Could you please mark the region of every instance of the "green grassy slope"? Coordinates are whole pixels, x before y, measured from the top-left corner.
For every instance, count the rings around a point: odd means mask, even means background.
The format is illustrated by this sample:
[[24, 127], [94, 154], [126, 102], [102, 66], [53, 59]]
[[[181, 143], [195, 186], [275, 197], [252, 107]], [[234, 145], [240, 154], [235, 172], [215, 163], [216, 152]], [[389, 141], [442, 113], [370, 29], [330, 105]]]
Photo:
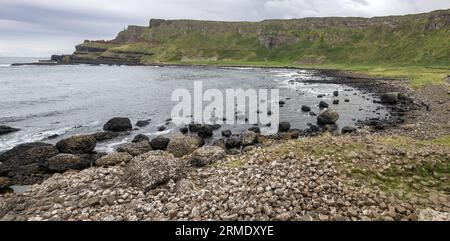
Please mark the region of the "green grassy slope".
[[[367, 73], [375, 67], [398, 67], [407, 71], [411, 66], [441, 68], [447, 71], [450, 64], [450, 10], [442, 10], [424, 14], [374, 18], [369, 19], [359, 18], [316, 18], [285, 20], [268, 20], [260, 22], [222, 22], [183, 20], [152, 20], [149, 27], [131, 26], [128, 30], [122, 31], [116, 39], [108, 42], [86, 42], [78, 46], [85, 47], [104, 47], [108, 51], [93, 53], [98, 56], [122, 58], [127, 53], [142, 53], [141, 62], [146, 64], [159, 63], [209, 64], [228, 65], [294, 66], [312, 66], [335, 67], [351, 69], [367, 69]], [[76, 52], [80, 56], [88, 54]], [[92, 52], [87, 55], [92, 59]]]

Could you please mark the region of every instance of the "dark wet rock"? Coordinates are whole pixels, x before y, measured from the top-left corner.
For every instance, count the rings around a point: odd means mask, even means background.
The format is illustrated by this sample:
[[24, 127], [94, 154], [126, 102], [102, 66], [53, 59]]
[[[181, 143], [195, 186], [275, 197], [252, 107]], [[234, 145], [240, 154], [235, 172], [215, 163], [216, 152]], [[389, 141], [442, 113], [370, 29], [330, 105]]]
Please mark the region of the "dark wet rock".
[[339, 91], [334, 91], [333, 94], [335, 97], [339, 96]]
[[80, 136], [75, 136], [59, 141], [56, 145], [56, 146], [61, 153], [78, 154], [88, 153], [92, 153], [94, 150], [96, 146], [97, 141], [96, 140], [93, 136], [89, 135], [78, 135]]
[[298, 139], [298, 138], [300, 135], [300, 130], [295, 129], [284, 132], [280, 132], [276, 134], [270, 136], [271, 139], [279, 140], [283, 140]]
[[135, 136], [133, 140], [132, 141], [133, 143], [137, 143], [140, 142], [145, 141], [149, 142], [150, 140], [151, 139], [147, 136], [142, 134], [138, 134], [140, 135]]
[[333, 100], [333, 104], [336, 105], [337, 105], [341, 102], [338, 100]]
[[136, 122], [136, 126], [141, 128], [146, 126], [150, 124], [150, 120], [141, 120]]
[[21, 130], [19, 129], [7, 126], [0, 126], [0, 135], [3, 135], [19, 131]]
[[159, 132], [165, 131], [166, 130], [166, 126], [162, 125], [160, 126], [158, 126], [157, 129]]
[[291, 126], [289, 122], [282, 122], [280, 123], [279, 124], [279, 132], [286, 132], [290, 130]]
[[311, 107], [307, 106], [302, 106], [301, 110], [304, 112], [310, 112], [311, 111]]
[[[25, 143], [17, 146], [1, 154], [0, 155], [0, 176], [13, 175], [20, 175], [28, 173], [32, 173], [34, 170], [39, 171], [39, 165], [44, 163], [50, 158], [59, 154], [58, 149], [54, 146], [49, 144], [43, 143]], [[21, 170], [27, 172], [25, 173], [21, 173]], [[32, 165], [34, 166], [27, 166]], [[19, 168], [24, 167], [21, 169]]]
[[316, 125], [312, 125], [309, 127], [309, 131], [314, 133], [319, 132], [320, 132], [321, 128]]
[[257, 133], [261, 133], [261, 129], [258, 127], [252, 127], [247, 130]]
[[109, 131], [118, 132], [128, 131], [132, 129], [132, 125], [130, 120], [129, 118], [117, 117], [110, 120], [105, 124], [103, 128], [105, 131]]
[[334, 124], [338, 121], [339, 117], [339, 115], [335, 110], [331, 109], [330, 109], [320, 114], [317, 118], [317, 123], [320, 125]]
[[204, 143], [200, 138], [193, 136], [187, 135], [183, 135], [179, 134], [171, 138], [169, 143], [167, 147], [167, 151], [171, 153], [176, 157], [182, 157], [190, 154], [203, 145]]
[[101, 132], [95, 133], [90, 136], [92, 136], [99, 142], [105, 141], [108, 140], [113, 139], [119, 136], [119, 133], [115, 132], [105, 131], [107, 132]]
[[322, 98], [326, 96], [324, 94], [320, 94], [316, 97], [318, 98]]
[[388, 92], [390, 93], [386, 93], [381, 96], [381, 102], [385, 104], [397, 104], [399, 100], [399, 93], [397, 92]]
[[240, 138], [236, 136], [232, 136], [226, 140], [225, 145], [227, 149], [240, 148], [242, 141], [241, 143], [241, 138]]
[[170, 139], [162, 136], [159, 136], [151, 140], [150, 144], [153, 150], [166, 150], [168, 145], [170, 141]]
[[69, 170], [82, 170], [86, 168], [90, 167], [90, 162], [84, 159], [79, 156], [71, 154], [60, 154], [48, 159], [45, 166], [49, 171], [54, 172], [63, 172]]
[[344, 134], [347, 134], [356, 132], [356, 128], [347, 126], [345, 127], [343, 127], [341, 131], [343, 135]]
[[146, 192], [156, 188], [159, 186], [164, 184], [170, 180], [178, 180], [182, 177], [183, 169], [185, 165], [181, 160], [174, 158], [174, 156], [168, 153], [161, 151], [152, 151], [139, 156], [132, 160], [125, 169], [124, 180], [132, 186], [141, 189]]
[[104, 156], [100, 158], [95, 161], [96, 166], [100, 166], [104, 167], [113, 166], [123, 163], [127, 163], [131, 161], [133, 158], [133, 156], [127, 153], [121, 152], [123, 153], [112, 153]]
[[180, 132], [183, 134], [187, 134], [189, 132], [189, 128], [187, 127], [182, 127], [181, 129], [180, 127]]
[[58, 138], [60, 136], [57, 134], [53, 134], [55, 135], [51, 135], [46, 138], [50, 140]]
[[221, 128], [222, 126], [219, 124], [212, 124], [211, 126], [213, 130], [217, 130]]
[[329, 104], [325, 103], [327, 102], [321, 101], [319, 104], [319, 108], [324, 109], [324, 108], [328, 108], [329, 106]]
[[224, 149], [220, 147], [216, 146], [203, 146], [195, 151], [192, 155], [191, 160], [191, 164], [196, 167], [202, 167], [208, 165], [225, 158], [226, 154]]
[[124, 144], [120, 146], [117, 148], [117, 152], [124, 152], [129, 154], [133, 156], [137, 156], [148, 152], [152, 150], [152, 147], [151, 147], [149, 142], [147, 141], [141, 141], [143, 142], [136, 143], [132, 143]]
[[213, 136], [214, 128], [212, 125], [204, 125], [200, 127], [198, 131], [198, 136], [202, 138], [209, 138]]
[[279, 102], [280, 107], [281, 106], [286, 104], [286, 102], [282, 100], [280, 101]]
[[268, 111], [267, 115], [270, 116], [273, 114], [272, 111]]
[[310, 112], [310, 114], [309, 112], [310, 116], [316, 116], [318, 115], [314, 112]]
[[166, 122], [172, 122], [172, 118], [169, 118], [164, 121]]
[[244, 146], [248, 146], [253, 145], [259, 142], [259, 134], [255, 132], [251, 131], [244, 131], [242, 135], [241, 144]]
[[189, 128], [190, 132], [198, 132], [202, 126], [201, 124], [197, 124], [191, 123], [190, 125], [189, 123]]
[[232, 136], [232, 134], [231, 130], [226, 130], [222, 131], [222, 136], [224, 137], [228, 137]]
[[348, 99], [343, 100], [347, 103], [351, 101]]

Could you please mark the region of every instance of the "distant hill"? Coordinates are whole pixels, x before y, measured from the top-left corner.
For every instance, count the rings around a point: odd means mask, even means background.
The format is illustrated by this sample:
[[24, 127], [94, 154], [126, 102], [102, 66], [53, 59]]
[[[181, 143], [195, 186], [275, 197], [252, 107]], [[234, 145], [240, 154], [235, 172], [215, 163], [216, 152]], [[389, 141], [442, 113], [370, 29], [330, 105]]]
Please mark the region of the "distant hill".
[[312, 18], [285, 20], [267, 20], [259, 22], [228, 22], [185, 20], [167, 20], [151, 19], [149, 26], [130, 26], [111, 41], [86, 41], [76, 47], [76, 50], [70, 58], [75, 63], [149, 64], [154, 63], [185, 63], [200, 62], [209, 63], [232, 62], [276, 62], [285, 64], [308, 65], [333, 64], [383, 64], [428, 66], [426, 65], [450, 66], [450, 9], [414, 15], [365, 18]]

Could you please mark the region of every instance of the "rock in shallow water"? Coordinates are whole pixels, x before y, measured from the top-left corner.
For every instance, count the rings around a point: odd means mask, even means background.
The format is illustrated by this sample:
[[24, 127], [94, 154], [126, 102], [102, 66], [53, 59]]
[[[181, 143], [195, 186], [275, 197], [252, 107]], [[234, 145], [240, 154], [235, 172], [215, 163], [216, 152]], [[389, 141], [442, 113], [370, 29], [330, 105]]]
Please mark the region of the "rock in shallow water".
[[140, 135], [135, 136], [133, 140], [132, 139], [132, 143], [136, 143], [140, 142], [145, 141], [149, 142], [150, 140], [151, 139], [147, 136], [142, 134], [138, 134]]
[[130, 119], [122, 117], [117, 117], [110, 120], [105, 124], [103, 128], [105, 131], [109, 131], [118, 132], [127, 131], [132, 129], [132, 125]]
[[117, 148], [117, 152], [124, 152], [129, 154], [133, 156], [137, 156], [143, 154], [152, 150], [152, 149], [149, 142], [147, 141], [141, 141], [143, 142], [135, 143], [130, 143], [124, 144], [120, 146]]
[[20, 131], [20, 129], [14, 128], [7, 126], [0, 126], [0, 135], [3, 135], [8, 134], [14, 132]]
[[159, 136], [155, 138], [150, 142], [150, 144], [153, 150], [166, 150], [169, 143], [170, 143], [170, 139], [162, 136]]
[[92, 136], [99, 142], [109, 140], [115, 138], [119, 136], [119, 133], [107, 131], [105, 132], [101, 132], [95, 133], [90, 136]]
[[334, 124], [338, 121], [339, 117], [339, 115], [335, 110], [331, 109], [330, 109], [320, 114], [317, 118], [317, 123], [320, 125]]
[[290, 130], [291, 126], [289, 122], [282, 122], [280, 123], [279, 124], [279, 132], [286, 132]]
[[181, 135], [176, 135], [175, 137], [171, 138], [167, 148], [167, 151], [171, 153], [176, 157], [182, 157], [189, 154], [193, 153], [196, 149], [203, 145], [203, 144], [200, 138], [198, 137], [191, 136], [187, 135], [183, 135], [179, 134]]

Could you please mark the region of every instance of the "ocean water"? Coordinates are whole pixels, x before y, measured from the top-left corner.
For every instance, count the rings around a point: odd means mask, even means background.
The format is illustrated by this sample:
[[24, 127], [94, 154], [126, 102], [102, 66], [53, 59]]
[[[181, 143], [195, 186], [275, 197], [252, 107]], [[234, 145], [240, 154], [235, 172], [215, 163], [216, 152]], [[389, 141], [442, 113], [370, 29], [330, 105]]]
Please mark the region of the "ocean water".
[[[179, 132], [180, 127], [170, 123], [165, 132], [158, 132], [157, 127], [166, 123], [166, 119], [171, 118], [172, 107], [178, 103], [171, 100], [172, 91], [178, 88], [193, 90], [193, 81], [202, 81], [204, 90], [212, 88], [223, 90], [230, 88], [255, 89], [280, 89], [280, 98], [287, 103], [284, 108], [280, 108], [280, 121], [290, 121], [293, 128], [306, 129], [309, 123], [316, 123], [315, 117], [301, 111], [301, 105], [309, 105], [315, 113], [320, 113], [318, 103], [322, 100], [327, 102], [341, 114], [338, 126], [354, 126], [358, 120], [374, 117], [385, 116], [388, 112], [382, 105], [372, 103], [376, 96], [369, 94], [363, 94], [359, 90], [343, 91], [350, 88], [344, 85], [324, 84], [289, 83], [295, 79], [299, 80], [312, 78], [314, 72], [307, 70], [241, 68], [173, 67], [115, 66], [91, 66], [85, 65], [63, 66], [25, 66], [11, 67], [10, 63], [21, 62], [34, 62], [36, 58], [0, 58], [0, 124], [22, 129], [18, 132], [0, 136], [0, 152], [22, 143], [40, 141], [52, 143], [76, 134], [88, 134], [102, 131], [103, 124], [113, 117], [129, 117], [134, 125], [136, 121], [151, 119], [151, 124], [104, 143], [99, 143], [97, 149], [101, 151], [111, 151], [119, 144], [131, 141], [136, 134], [144, 134], [154, 137], [158, 135], [172, 135]], [[236, 134], [252, 126], [250, 125], [236, 125], [226, 126], [215, 132], [215, 138], [220, 137], [221, 130], [230, 129]], [[332, 105], [332, 99], [340, 99], [340, 105]], [[336, 90], [340, 91], [340, 96], [336, 98], [331, 95]], [[327, 94], [324, 98], [318, 99], [317, 94]], [[58, 135], [57, 139], [48, 139], [53, 135]], [[350, 103], [345, 103], [343, 99], [350, 99]]]

